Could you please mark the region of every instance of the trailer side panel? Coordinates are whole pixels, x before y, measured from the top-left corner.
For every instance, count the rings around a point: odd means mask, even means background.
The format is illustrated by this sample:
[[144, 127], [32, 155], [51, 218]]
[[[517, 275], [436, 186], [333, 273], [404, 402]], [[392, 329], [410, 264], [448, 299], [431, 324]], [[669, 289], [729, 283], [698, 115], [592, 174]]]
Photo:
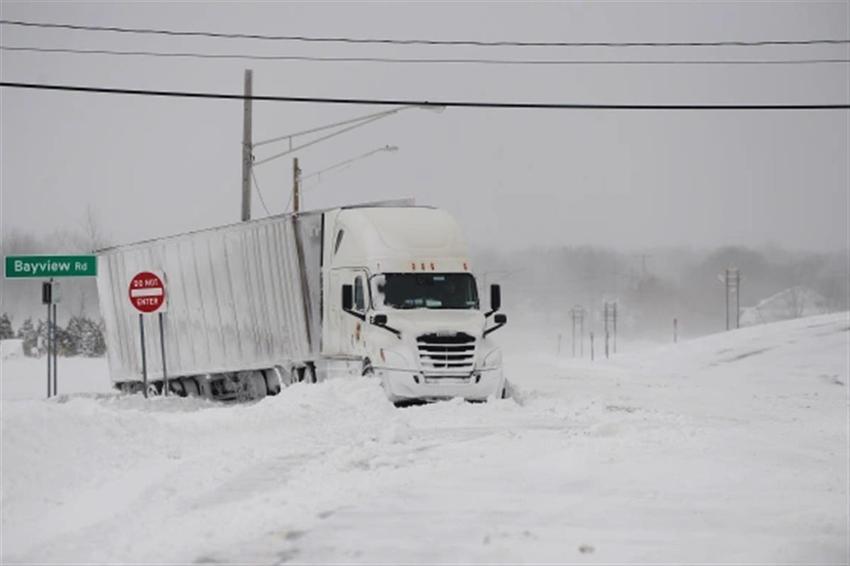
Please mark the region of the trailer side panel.
[[[141, 379], [141, 357], [138, 314], [129, 303], [128, 288], [131, 277], [141, 271], [161, 271], [166, 278], [167, 310], [165, 316], [166, 354], [169, 377], [267, 368], [277, 364], [315, 359], [318, 355], [318, 340], [308, 340], [312, 330], [317, 335], [321, 322], [317, 315], [320, 289], [320, 214], [304, 214], [296, 222], [291, 215], [232, 225], [110, 249], [99, 254], [97, 286], [106, 332], [110, 370], [114, 382]], [[144, 315], [147, 363], [150, 380], [162, 377], [157, 315]]]

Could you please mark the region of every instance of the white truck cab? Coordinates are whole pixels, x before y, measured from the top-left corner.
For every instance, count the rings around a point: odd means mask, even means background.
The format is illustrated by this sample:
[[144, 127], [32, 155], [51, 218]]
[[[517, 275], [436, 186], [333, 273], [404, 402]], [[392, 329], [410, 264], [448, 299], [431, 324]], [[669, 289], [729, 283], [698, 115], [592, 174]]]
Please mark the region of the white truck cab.
[[367, 207], [337, 209], [325, 212], [323, 254], [322, 355], [362, 360], [362, 374], [378, 377], [389, 398], [396, 403], [457, 397], [474, 400], [505, 396], [506, 390], [501, 351], [489, 335], [506, 323], [506, 316], [500, 313], [500, 288], [496, 285], [491, 286], [489, 310], [483, 308], [459, 225], [446, 211], [428, 207]]

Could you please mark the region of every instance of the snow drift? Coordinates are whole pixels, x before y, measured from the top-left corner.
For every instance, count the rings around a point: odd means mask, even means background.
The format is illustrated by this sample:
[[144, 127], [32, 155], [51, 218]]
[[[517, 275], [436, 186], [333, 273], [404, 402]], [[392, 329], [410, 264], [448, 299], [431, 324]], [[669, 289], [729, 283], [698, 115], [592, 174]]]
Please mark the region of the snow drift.
[[[105, 393], [64, 395], [50, 401], [36, 399], [2, 400], [2, 562], [397, 562], [841, 562], [848, 557], [848, 313], [753, 327], [593, 363], [517, 351], [505, 359], [521, 398], [477, 405], [454, 401], [400, 410], [392, 406], [372, 379], [337, 379], [317, 385], [298, 385], [255, 404], [230, 406], [190, 399], [145, 399]], [[43, 377], [38, 360], [4, 360], [2, 383], [20, 383], [27, 372]], [[103, 364], [85, 370], [105, 372], [98, 378], [108, 383]], [[101, 383], [90, 374], [77, 383]]]

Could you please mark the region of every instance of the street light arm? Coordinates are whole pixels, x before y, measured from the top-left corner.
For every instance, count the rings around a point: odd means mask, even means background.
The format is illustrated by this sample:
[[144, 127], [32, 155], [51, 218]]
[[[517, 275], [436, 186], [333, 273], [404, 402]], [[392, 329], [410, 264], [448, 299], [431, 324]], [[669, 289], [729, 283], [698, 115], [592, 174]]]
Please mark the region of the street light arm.
[[355, 157], [345, 160], [323, 169], [301, 177], [301, 180], [304, 180], [315, 177], [327, 172], [338, 168], [380, 152], [385, 151], [396, 151], [399, 149], [395, 146], [390, 146], [389, 145], [375, 149], [371, 151]]
[[351, 124], [365, 121], [373, 118], [384, 117], [394, 114], [406, 109], [415, 108], [417, 106], [404, 106], [355, 118], [331, 124], [276, 137], [254, 143], [253, 146], [256, 147], [301, 136]]
[[353, 125], [343, 129], [298, 146], [292, 148], [288, 150], [254, 162], [255, 167], [276, 159], [293, 153], [300, 150], [350, 131], [361, 126], [374, 122], [386, 116], [386, 114], [383, 114], [364, 121], [361, 121]]

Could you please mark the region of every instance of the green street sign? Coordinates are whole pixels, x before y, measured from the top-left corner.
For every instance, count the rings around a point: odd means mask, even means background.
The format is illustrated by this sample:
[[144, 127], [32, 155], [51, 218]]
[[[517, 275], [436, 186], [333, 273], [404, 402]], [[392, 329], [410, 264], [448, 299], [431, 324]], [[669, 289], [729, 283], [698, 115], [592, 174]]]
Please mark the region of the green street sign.
[[96, 276], [97, 269], [96, 256], [90, 255], [34, 255], [30, 256], [5, 256], [5, 278], [45, 278], [68, 277], [89, 277]]

